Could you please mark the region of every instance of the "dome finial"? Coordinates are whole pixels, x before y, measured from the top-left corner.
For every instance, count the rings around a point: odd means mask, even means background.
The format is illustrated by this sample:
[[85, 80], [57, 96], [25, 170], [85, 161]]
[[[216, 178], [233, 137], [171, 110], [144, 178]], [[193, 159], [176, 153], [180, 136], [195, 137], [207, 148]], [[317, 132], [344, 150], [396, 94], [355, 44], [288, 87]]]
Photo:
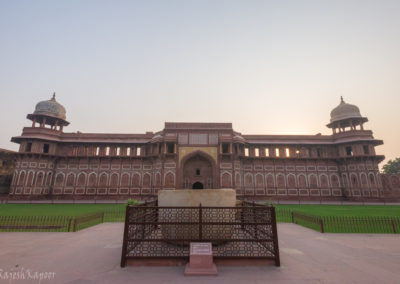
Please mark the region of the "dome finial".
[[54, 91], [51, 99], [52, 101], [56, 101], [56, 94]]
[[341, 98], [341, 102], [344, 102], [343, 96], [339, 97]]

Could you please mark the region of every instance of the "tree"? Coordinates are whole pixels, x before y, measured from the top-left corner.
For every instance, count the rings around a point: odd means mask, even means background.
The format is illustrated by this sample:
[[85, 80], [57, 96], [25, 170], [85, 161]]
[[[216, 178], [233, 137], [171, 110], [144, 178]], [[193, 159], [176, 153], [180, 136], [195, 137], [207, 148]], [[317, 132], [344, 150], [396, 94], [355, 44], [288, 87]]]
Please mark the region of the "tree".
[[389, 160], [383, 167], [383, 172], [386, 174], [395, 174], [400, 173], [400, 158], [396, 158], [395, 160]]

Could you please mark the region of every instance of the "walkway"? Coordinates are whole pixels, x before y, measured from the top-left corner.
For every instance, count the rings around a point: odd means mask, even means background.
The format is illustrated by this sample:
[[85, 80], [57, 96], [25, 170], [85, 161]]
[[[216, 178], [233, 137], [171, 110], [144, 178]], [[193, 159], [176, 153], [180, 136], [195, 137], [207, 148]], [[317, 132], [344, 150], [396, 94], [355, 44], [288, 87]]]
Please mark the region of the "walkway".
[[[20, 272], [29, 269], [33, 272], [55, 272], [53, 280], [42, 280], [42, 283], [194, 283], [317, 283], [400, 283], [400, 235], [344, 234], [322, 234], [294, 224], [278, 223], [278, 230], [282, 266], [278, 268], [273, 266], [263, 267], [218, 267], [219, 277], [183, 277], [184, 267], [128, 267], [121, 269], [120, 264], [123, 223], [105, 223], [76, 233], [0, 233], [0, 277], [11, 271]], [[38, 283], [38, 281], [11, 281], [0, 278], [0, 283]]]

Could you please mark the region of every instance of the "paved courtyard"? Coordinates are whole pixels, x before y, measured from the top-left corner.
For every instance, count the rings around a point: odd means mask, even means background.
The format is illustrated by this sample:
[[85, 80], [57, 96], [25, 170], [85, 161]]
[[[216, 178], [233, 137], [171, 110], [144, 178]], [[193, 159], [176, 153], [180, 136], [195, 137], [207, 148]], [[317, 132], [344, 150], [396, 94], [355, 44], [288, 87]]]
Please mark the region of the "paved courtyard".
[[119, 267], [121, 252], [123, 223], [106, 223], [75, 233], [0, 233], [0, 283], [38, 283], [39, 280], [11, 280], [4, 278], [8, 272], [16, 272], [19, 277], [40, 277], [39, 273], [49, 272], [48, 279], [43, 279], [41, 283], [178, 283], [341, 283], [400, 283], [400, 235], [346, 234], [323, 234], [292, 224], [278, 223], [278, 232], [282, 267], [218, 267], [219, 275], [215, 277], [183, 277], [184, 267]]

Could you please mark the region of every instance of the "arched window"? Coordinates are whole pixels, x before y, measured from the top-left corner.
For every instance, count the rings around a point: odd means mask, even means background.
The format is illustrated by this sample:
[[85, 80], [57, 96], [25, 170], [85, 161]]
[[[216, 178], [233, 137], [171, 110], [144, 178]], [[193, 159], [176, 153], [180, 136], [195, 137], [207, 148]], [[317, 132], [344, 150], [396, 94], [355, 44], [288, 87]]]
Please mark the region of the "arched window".
[[362, 173], [361, 176], [361, 183], [363, 188], [367, 188], [368, 186], [368, 182], [367, 177], [365, 173]]
[[135, 173], [137, 174], [133, 174], [132, 183], [132, 187], [136, 187], [136, 188], [140, 187], [140, 178], [139, 174]]
[[175, 185], [175, 179], [174, 175], [170, 172], [166, 174], [165, 179], [165, 187], [174, 187]]
[[264, 177], [260, 174], [257, 174], [256, 177], [256, 187], [264, 187], [263, 178]]
[[75, 183], [75, 176], [73, 174], [69, 174], [67, 177], [66, 186], [69, 187], [73, 187]]
[[99, 181], [99, 187], [107, 187], [108, 177], [106, 173], [102, 173], [100, 176]]
[[274, 180], [274, 176], [272, 174], [268, 174], [266, 180], [267, 184], [267, 188], [274, 188], [275, 185]]
[[359, 188], [359, 184], [357, 176], [354, 174], [351, 175], [351, 179], [352, 187], [355, 188]]
[[86, 182], [86, 175], [84, 173], [80, 173], [78, 177], [78, 186], [80, 187], [84, 187]]
[[288, 187], [290, 188], [294, 188], [296, 187], [296, 183], [295, 176], [291, 174], [287, 176], [288, 180]]
[[349, 185], [348, 178], [346, 174], [342, 174], [342, 177], [344, 188], [348, 188]]
[[62, 187], [64, 183], [64, 175], [62, 174], [57, 174], [55, 184], [58, 187]]
[[125, 173], [123, 175], [122, 173], [121, 182], [121, 187], [128, 187], [129, 185], [129, 174]]
[[298, 176], [298, 182], [299, 188], [302, 188], [303, 189], [307, 187], [307, 185], [306, 176], [302, 174]]
[[277, 187], [280, 188], [285, 188], [285, 179], [284, 175], [280, 174], [277, 177]]
[[90, 173], [89, 175], [88, 186], [90, 187], [94, 187], [96, 186], [97, 178], [96, 174], [94, 173]]
[[309, 178], [310, 189], [311, 188], [318, 188], [318, 184], [317, 177], [315, 174], [311, 174]]
[[370, 183], [372, 187], [375, 187], [376, 185], [375, 177], [373, 173], [370, 173], [369, 175]]
[[41, 187], [43, 182], [44, 174], [41, 172], [37, 173], [37, 175], [35, 185], [37, 187]]
[[19, 186], [23, 186], [25, 181], [25, 173], [26, 172], [22, 171], [19, 176], [18, 180], [18, 184], [17, 185]]
[[321, 175], [320, 178], [320, 183], [322, 188], [326, 188], [329, 187], [328, 180], [327, 176], [325, 175]]
[[336, 188], [340, 186], [338, 177], [336, 175], [332, 175], [331, 178], [331, 183], [332, 187], [336, 187]]
[[250, 187], [253, 186], [253, 176], [250, 174], [246, 174], [245, 177], [245, 185], [246, 187]]
[[143, 187], [150, 187], [151, 185], [151, 178], [150, 174], [145, 174], [143, 177]]
[[113, 173], [111, 176], [111, 181], [110, 186], [114, 188], [119, 186], [118, 185], [119, 177], [117, 173]]
[[46, 182], [46, 186], [50, 186], [51, 185], [52, 177], [52, 172], [48, 172]]
[[27, 180], [27, 184], [25, 185], [29, 186], [32, 186], [33, 184], [34, 174], [33, 172], [29, 172]]

